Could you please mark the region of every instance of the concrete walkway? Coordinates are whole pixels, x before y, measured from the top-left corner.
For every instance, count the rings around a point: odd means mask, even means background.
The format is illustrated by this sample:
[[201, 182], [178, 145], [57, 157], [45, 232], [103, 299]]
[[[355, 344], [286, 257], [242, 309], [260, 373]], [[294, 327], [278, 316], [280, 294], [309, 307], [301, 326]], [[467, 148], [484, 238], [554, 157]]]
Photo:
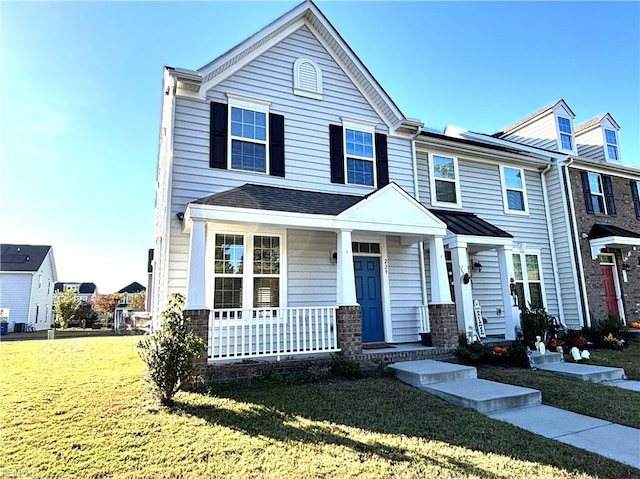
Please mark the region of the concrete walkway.
[[494, 419], [507, 422], [534, 433], [566, 443], [640, 469], [640, 430], [597, 419], [541, 404], [542, 399], [540, 391], [478, 379], [476, 368], [432, 360], [396, 362], [390, 366], [399, 379], [420, 389], [459, 406], [474, 409]]

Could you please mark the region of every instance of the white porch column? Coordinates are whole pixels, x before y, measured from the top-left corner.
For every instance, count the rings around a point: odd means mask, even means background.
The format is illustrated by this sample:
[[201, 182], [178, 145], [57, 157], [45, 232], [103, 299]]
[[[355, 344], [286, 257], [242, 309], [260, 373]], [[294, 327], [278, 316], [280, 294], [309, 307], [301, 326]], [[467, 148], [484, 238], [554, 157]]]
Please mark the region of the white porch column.
[[341, 230], [337, 232], [337, 301], [338, 305], [358, 305], [357, 301], [352, 247], [351, 230]]
[[444, 249], [443, 239], [440, 237], [430, 237], [429, 242], [430, 270], [431, 284], [431, 304], [449, 304], [452, 302], [449, 288]]
[[520, 312], [518, 306], [514, 306], [514, 302], [510, 292], [510, 281], [514, 276], [513, 258], [512, 253], [513, 249], [511, 245], [506, 245], [497, 247], [499, 270], [501, 281], [501, 290], [504, 308], [505, 328], [505, 340], [515, 340], [515, 326], [520, 324]]
[[186, 309], [194, 310], [207, 309], [205, 298], [205, 272], [206, 260], [205, 256], [206, 234], [206, 222], [202, 220], [192, 220], [190, 235], [189, 257], [188, 264]]
[[458, 242], [455, 246], [450, 246], [452, 261], [454, 287], [456, 310], [459, 331], [463, 331], [468, 334], [470, 331], [475, 331], [475, 321], [473, 305], [472, 286], [471, 281], [464, 285], [463, 278], [468, 271], [469, 259], [468, 260], [467, 244], [463, 242]]

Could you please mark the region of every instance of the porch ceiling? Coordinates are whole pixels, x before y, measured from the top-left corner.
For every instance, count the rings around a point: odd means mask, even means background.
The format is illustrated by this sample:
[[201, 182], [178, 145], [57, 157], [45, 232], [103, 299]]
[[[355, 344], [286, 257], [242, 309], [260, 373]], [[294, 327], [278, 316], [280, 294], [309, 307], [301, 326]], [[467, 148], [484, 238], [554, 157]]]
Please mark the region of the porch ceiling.
[[391, 183], [365, 196], [359, 196], [290, 189], [270, 186], [246, 184], [240, 187], [196, 200], [188, 204], [184, 216], [185, 231], [189, 230], [193, 220], [273, 225], [308, 229], [365, 231], [400, 236], [404, 244], [413, 243], [435, 236], [444, 237], [446, 233], [445, 224], [395, 183]]

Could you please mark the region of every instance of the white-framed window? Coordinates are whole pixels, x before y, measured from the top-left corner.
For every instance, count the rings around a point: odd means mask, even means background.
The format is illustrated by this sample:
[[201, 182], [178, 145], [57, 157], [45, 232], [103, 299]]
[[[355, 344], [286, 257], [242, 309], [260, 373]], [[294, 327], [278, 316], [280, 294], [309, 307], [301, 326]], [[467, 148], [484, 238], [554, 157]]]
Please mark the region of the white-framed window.
[[453, 157], [429, 153], [429, 167], [431, 194], [431, 202], [433, 206], [462, 207], [460, 189], [460, 182], [457, 157]]
[[560, 144], [560, 149], [573, 151], [573, 135], [571, 123], [570, 119], [564, 117], [558, 116], [557, 119], [559, 136]]
[[79, 287], [78, 286], [70, 285], [65, 285], [64, 287], [64, 291], [72, 290], [76, 292], [77, 293], [79, 289]]
[[373, 186], [377, 185], [375, 158], [375, 149], [374, 138], [375, 132], [374, 125], [366, 122], [358, 122], [351, 120], [343, 120], [344, 141], [346, 184]]
[[588, 174], [589, 194], [591, 199], [591, 203], [594, 213], [599, 214], [607, 214], [606, 204], [602, 179], [601, 175], [590, 171]]
[[42, 274], [39, 274], [38, 283], [38, 288], [41, 288], [42, 286], [42, 282], [43, 278]]
[[307, 58], [299, 58], [295, 61], [293, 69], [294, 81], [294, 87], [293, 91], [295, 95], [316, 99], [322, 99], [323, 88], [322, 87], [322, 73], [320, 68], [314, 61]]
[[241, 97], [236, 95], [227, 94], [228, 98], [229, 150], [229, 169], [268, 174], [269, 162], [268, 142], [269, 134], [269, 102]]
[[214, 309], [264, 308], [277, 307], [281, 306], [281, 284], [282, 280], [281, 253], [282, 238], [280, 235], [258, 234], [216, 233], [214, 243], [214, 284], [213, 305]]
[[532, 309], [545, 307], [544, 286], [542, 273], [541, 260], [539, 251], [526, 251], [513, 253], [513, 259], [514, 273], [518, 303], [521, 309]]
[[504, 209], [505, 213], [528, 214], [528, 204], [524, 170], [520, 168], [501, 166], [501, 174], [502, 190]]
[[616, 132], [614, 130], [606, 129], [605, 127], [604, 131], [605, 143], [607, 158], [610, 160], [619, 160], [618, 149], [618, 144]]

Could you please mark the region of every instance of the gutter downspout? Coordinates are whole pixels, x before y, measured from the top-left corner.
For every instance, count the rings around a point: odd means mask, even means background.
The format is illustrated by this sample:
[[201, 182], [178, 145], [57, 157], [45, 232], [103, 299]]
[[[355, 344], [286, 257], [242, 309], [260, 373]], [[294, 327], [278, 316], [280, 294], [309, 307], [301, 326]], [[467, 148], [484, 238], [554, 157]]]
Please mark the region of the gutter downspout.
[[574, 161], [574, 158], [570, 158], [568, 162], [563, 165], [565, 174], [564, 177], [565, 183], [567, 190], [567, 194], [572, 214], [571, 220], [572, 224], [572, 234], [573, 238], [571, 244], [574, 256], [577, 260], [578, 264], [578, 269], [580, 284], [579, 298], [576, 299], [582, 299], [582, 307], [580, 310], [583, 314], [583, 326], [585, 325], [589, 327], [591, 326], [591, 320], [588, 307], [587, 298], [584, 270], [581, 254], [581, 248], [579, 242], [578, 230], [577, 226], [574, 202], [569, 174], [569, 168]]
[[562, 325], [566, 328], [566, 324], [564, 318], [564, 308], [558, 274], [559, 269], [557, 262], [557, 257], [555, 247], [555, 243], [549, 203], [546, 177], [546, 173], [551, 169], [552, 163], [550, 162], [541, 173], [541, 178], [545, 211], [545, 216], [547, 225], [549, 242], [552, 263], [554, 270], [554, 281], [560, 321]]
[[[414, 189], [414, 196], [417, 201], [420, 201], [418, 175], [416, 145], [416, 139], [422, 131], [422, 127], [418, 127], [416, 133], [412, 136], [411, 141], [412, 164]], [[419, 262], [422, 298], [422, 305], [427, 307], [428, 301], [425, 266], [424, 243], [422, 240], [419, 244]], [[428, 310], [427, 308], [426, 328], [426, 332], [430, 332], [430, 327], [428, 315]]]

